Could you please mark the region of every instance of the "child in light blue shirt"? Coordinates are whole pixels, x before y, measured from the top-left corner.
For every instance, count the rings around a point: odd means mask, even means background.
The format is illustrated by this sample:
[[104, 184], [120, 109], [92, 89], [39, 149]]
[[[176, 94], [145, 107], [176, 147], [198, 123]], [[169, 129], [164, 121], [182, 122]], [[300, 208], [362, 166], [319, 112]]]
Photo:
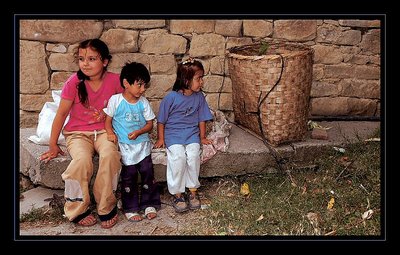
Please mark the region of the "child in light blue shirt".
[[[133, 62], [127, 64], [122, 68], [120, 76], [121, 86], [125, 88], [124, 92], [111, 97], [104, 111], [107, 115], [106, 120], [106, 129], [109, 141], [118, 142], [120, 150], [122, 163], [121, 178], [122, 206], [126, 217], [129, 221], [140, 222], [143, 218], [139, 212], [144, 210], [144, 215], [149, 219], [156, 217], [156, 209], [159, 209], [161, 204], [159, 191], [154, 176], [154, 171], [151, 156], [152, 145], [149, 137], [149, 133], [152, 129], [155, 116], [148, 101], [143, 95], [150, 80], [150, 76], [146, 67], [142, 63]], [[138, 185], [138, 177], [139, 173], [141, 177], [141, 186]]]

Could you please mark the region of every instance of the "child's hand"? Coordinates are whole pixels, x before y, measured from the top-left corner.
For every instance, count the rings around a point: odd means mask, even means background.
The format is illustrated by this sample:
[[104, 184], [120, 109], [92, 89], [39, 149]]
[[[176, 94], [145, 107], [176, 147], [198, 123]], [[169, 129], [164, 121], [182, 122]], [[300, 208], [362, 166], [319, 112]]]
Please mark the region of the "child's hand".
[[201, 144], [212, 144], [212, 140], [205, 138], [201, 138]]
[[128, 138], [131, 140], [135, 140], [138, 136], [136, 131], [134, 131], [128, 134]]
[[58, 145], [56, 146], [49, 146], [49, 150], [48, 151], [43, 153], [39, 158], [39, 160], [44, 161], [46, 163], [52, 159], [57, 157], [59, 155], [57, 154], [65, 155], [65, 153], [61, 150], [59, 146]]
[[107, 139], [112, 142], [115, 143], [117, 143], [118, 139], [116, 135], [114, 134], [107, 134]]
[[156, 148], [165, 148], [165, 144], [163, 140], [157, 140], [153, 147]]

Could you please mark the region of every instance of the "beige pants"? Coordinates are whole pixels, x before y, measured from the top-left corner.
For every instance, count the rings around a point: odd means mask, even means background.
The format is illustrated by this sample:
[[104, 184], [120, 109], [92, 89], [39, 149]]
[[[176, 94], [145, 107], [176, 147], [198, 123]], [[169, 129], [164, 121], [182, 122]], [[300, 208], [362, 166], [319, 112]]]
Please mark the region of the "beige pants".
[[115, 195], [115, 191], [117, 187], [119, 174], [121, 169], [120, 156], [117, 145], [107, 140], [107, 133], [103, 130], [95, 132], [64, 132], [67, 148], [72, 160], [66, 170], [62, 175], [62, 178], [65, 182], [65, 196], [67, 201], [64, 208], [66, 217], [71, 221], [88, 210], [90, 203], [89, 183], [93, 174], [93, 157], [96, 151], [99, 155], [99, 166], [93, 188], [93, 193], [97, 206], [98, 215], [107, 215], [115, 208], [117, 201]]

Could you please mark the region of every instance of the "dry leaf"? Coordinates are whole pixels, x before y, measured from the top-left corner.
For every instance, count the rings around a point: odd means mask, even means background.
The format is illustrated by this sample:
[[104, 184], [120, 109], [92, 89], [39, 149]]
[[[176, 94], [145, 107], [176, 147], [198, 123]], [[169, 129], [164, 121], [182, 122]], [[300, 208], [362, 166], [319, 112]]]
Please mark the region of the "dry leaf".
[[329, 232], [324, 235], [326, 236], [336, 235], [336, 230], [333, 230]]
[[332, 209], [334, 205], [335, 201], [336, 200], [332, 197], [328, 203], [327, 209]]
[[320, 230], [319, 226], [322, 220], [321, 219], [320, 215], [318, 213], [309, 212], [306, 216], [312, 225], [314, 229], [314, 231], [316, 235], [320, 235], [321, 233], [321, 228]]
[[345, 149], [343, 148], [333, 146], [333, 149], [341, 153], [345, 153]]
[[240, 190], [240, 194], [244, 196], [248, 196], [250, 194], [249, 185], [247, 183], [243, 183], [241, 186]]
[[264, 219], [263, 213], [262, 215], [260, 215], [258, 219], [255, 221], [257, 222], [263, 219]]
[[367, 142], [369, 141], [373, 141], [380, 142], [380, 138], [371, 138], [363, 140]]
[[305, 183], [302, 188], [302, 192], [301, 195], [304, 195], [306, 193], [307, 189], [307, 185]]
[[362, 214], [362, 219], [364, 220], [369, 219], [371, 218], [373, 214], [373, 210], [371, 209], [369, 210], [368, 210]]
[[314, 227], [318, 227], [321, 220], [320, 217], [318, 213], [309, 212], [306, 216], [313, 226]]
[[333, 127], [324, 127], [313, 121], [309, 120], [307, 123], [308, 127], [308, 130], [313, 130], [311, 129], [317, 128], [325, 130], [328, 130], [332, 128]]

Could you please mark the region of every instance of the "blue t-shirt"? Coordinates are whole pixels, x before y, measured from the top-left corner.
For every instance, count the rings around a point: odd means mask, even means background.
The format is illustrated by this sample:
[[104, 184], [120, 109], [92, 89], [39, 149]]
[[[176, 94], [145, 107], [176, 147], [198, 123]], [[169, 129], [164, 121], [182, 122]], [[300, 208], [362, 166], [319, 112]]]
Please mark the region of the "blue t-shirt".
[[165, 125], [165, 135], [164, 133], [166, 147], [168, 147], [174, 144], [182, 144], [186, 145], [192, 143], [200, 143], [200, 135], [199, 122], [211, 120], [213, 119], [213, 117], [202, 92], [194, 92], [191, 96], [186, 96], [179, 92], [171, 91], [161, 102], [159, 112], [156, 121]]
[[147, 121], [154, 119], [155, 116], [153, 112], [147, 99], [141, 96], [138, 101], [134, 104], [130, 103], [124, 99], [123, 94], [118, 94], [112, 96], [109, 101], [107, 108], [103, 109], [105, 113], [113, 118], [112, 124], [117, 136], [120, 143], [133, 144], [137, 144], [146, 141], [150, 141], [148, 133], [141, 134], [135, 140], [131, 140], [127, 137], [129, 133], [142, 128], [145, 126]]

